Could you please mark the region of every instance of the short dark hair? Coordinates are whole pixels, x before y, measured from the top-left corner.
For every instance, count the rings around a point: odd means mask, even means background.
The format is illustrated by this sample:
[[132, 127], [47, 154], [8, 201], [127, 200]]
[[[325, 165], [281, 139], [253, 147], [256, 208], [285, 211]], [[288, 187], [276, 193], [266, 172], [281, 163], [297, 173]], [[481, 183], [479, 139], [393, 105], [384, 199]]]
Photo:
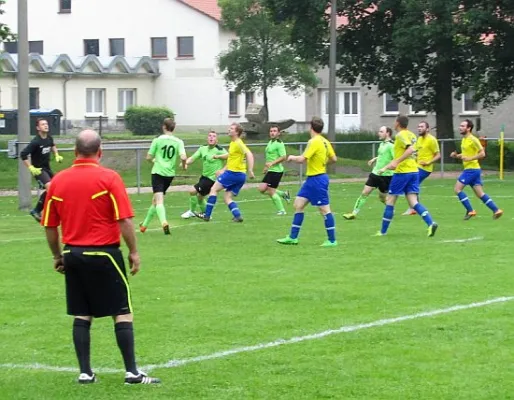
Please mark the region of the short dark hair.
[[83, 156], [93, 156], [97, 154], [100, 148], [101, 144], [101, 139], [99, 135], [92, 139], [88, 140], [84, 140], [84, 138], [79, 135], [76, 140], [76, 144], [75, 145], [77, 153]]
[[237, 136], [241, 136], [243, 132], [243, 126], [238, 123], [233, 123], [232, 126], [235, 126], [237, 134], [239, 135]]
[[41, 122], [43, 121], [48, 122], [46, 119], [42, 118], [37, 118], [35, 122], [35, 127], [38, 128], [39, 128], [40, 121]]
[[323, 131], [324, 125], [324, 120], [319, 117], [313, 117], [311, 120], [310, 125], [312, 130], [317, 133], [321, 133]]
[[396, 121], [400, 127], [405, 129], [406, 128], [408, 127], [409, 120], [407, 116], [403, 115], [398, 115], [396, 119]]
[[269, 129], [272, 130], [270, 129], [275, 128], [280, 132], [280, 129], [278, 125], [276, 124], [271, 124]]
[[427, 130], [428, 128], [429, 130], [429, 123], [426, 121], [421, 121], [420, 124], [425, 124]]
[[173, 132], [175, 129], [176, 125], [175, 121], [171, 118], [165, 118], [163, 124], [165, 128], [168, 132]]
[[472, 133], [474, 126], [474, 125], [472, 121], [468, 119], [464, 119], [466, 120], [462, 121], [467, 123], [467, 127], [469, 128]]
[[392, 129], [390, 127], [386, 127], [386, 131], [389, 136], [392, 137], [393, 133]]

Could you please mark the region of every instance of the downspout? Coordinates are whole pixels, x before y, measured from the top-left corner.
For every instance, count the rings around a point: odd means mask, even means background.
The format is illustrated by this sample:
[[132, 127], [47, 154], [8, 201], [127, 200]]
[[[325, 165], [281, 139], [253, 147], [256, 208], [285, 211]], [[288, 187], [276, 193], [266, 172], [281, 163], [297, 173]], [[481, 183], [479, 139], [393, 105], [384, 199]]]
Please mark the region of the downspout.
[[68, 81], [72, 79], [72, 76], [68, 74], [64, 75], [63, 76], [64, 79], [63, 84], [63, 132], [65, 136], [67, 132], [67, 85]]

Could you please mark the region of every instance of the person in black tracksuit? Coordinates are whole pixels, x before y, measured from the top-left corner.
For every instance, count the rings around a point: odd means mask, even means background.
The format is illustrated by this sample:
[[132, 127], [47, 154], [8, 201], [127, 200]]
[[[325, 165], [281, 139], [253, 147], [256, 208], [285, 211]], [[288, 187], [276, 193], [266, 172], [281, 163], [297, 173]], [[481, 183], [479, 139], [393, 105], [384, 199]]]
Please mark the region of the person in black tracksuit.
[[30, 213], [39, 223], [41, 220], [41, 216], [46, 196], [46, 191], [49, 187], [51, 179], [54, 175], [50, 167], [50, 156], [52, 151], [55, 156], [55, 160], [59, 163], [63, 161], [63, 157], [59, 155], [53, 139], [49, 134], [49, 126], [47, 121], [43, 119], [37, 119], [36, 124], [37, 134], [32, 140], [22, 151], [20, 155], [22, 160], [36, 180], [43, 191], [40, 196], [36, 206]]

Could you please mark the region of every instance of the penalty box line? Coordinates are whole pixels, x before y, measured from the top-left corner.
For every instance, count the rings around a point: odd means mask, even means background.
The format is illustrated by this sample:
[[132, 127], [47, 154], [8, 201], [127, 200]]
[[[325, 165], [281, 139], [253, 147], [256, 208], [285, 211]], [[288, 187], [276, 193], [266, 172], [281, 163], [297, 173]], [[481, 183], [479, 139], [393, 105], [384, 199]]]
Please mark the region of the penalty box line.
[[[412, 320], [437, 316], [465, 310], [484, 307], [495, 304], [509, 302], [514, 300], [514, 296], [505, 296], [484, 301], [454, 306], [397, 317], [377, 320], [372, 322], [345, 326], [340, 327], [302, 336], [298, 336], [287, 339], [279, 339], [269, 342], [249, 346], [239, 347], [206, 355], [182, 359], [172, 360], [159, 364], [153, 364], [142, 366], [141, 370], [147, 371], [180, 367], [189, 364], [224, 358], [229, 356], [293, 344], [314, 340], [321, 339], [329, 336], [385, 326]], [[68, 367], [52, 366], [38, 363], [28, 364], [21, 364], [7, 363], [5, 364], [0, 364], [0, 368], [7, 369], [38, 370], [48, 372], [78, 372], [78, 368]], [[120, 373], [125, 371], [121, 369], [104, 368], [95, 368], [95, 372], [102, 373]]]

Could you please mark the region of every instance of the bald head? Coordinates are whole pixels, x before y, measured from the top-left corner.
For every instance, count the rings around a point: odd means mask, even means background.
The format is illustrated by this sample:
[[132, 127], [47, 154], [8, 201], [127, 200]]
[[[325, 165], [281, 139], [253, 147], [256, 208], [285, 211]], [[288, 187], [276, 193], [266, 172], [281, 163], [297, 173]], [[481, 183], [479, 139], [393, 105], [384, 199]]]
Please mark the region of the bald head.
[[78, 134], [75, 145], [77, 156], [88, 157], [92, 157], [97, 155], [100, 149], [101, 143], [101, 139], [98, 133], [92, 130], [88, 129], [89, 130], [84, 130]]

